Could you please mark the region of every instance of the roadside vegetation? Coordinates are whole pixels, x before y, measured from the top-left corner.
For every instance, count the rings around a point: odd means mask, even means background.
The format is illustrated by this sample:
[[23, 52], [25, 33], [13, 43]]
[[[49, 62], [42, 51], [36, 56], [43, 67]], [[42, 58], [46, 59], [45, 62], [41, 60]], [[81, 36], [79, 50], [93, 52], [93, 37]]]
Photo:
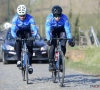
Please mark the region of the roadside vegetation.
[[[63, 13], [67, 15], [69, 18], [71, 25], [72, 32], [76, 40], [78, 40], [78, 32], [79, 28], [82, 30], [89, 30], [92, 25], [94, 29], [97, 33], [98, 37], [100, 37], [100, 29], [99, 31], [100, 24], [99, 26], [100, 22], [100, 0], [80, 0], [82, 1], [78, 0], [58, 0], [60, 1], [56, 0], [20, 0], [20, 2], [16, 0], [0, 0], [0, 8], [1, 6], [0, 10], [2, 13], [0, 13], [0, 24], [2, 24], [7, 21], [9, 20], [11, 22], [13, 15], [15, 15], [17, 6], [20, 4], [24, 4], [28, 7], [28, 11], [33, 17], [34, 15], [34, 18], [36, 22], [39, 27], [39, 31], [42, 36], [44, 36], [45, 30], [44, 26], [46, 18], [46, 17], [51, 11], [52, 6], [56, 5], [56, 4], [60, 5], [63, 9]], [[4, 10], [5, 12], [2, 12]]]
[[66, 67], [69, 68], [76, 70], [82, 71], [82, 72], [90, 74], [99, 75], [100, 75], [100, 47], [98, 47], [92, 46], [94, 47], [89, 47], [83, 48], [81, 47], [69, 48], [68, 51], [72, 50], [71, 51], [77, 50], [77, 54], [78, 53], [79, 56], [81, 54], [79, 53], [78, 52], [79, 51], [81, 51], [79, 50], [83, 51], [83, 53], [85, 56], [86, 57], [80, 60], [75, 61], [70, 59], [71, 58], [67, 59], [66, 60]]

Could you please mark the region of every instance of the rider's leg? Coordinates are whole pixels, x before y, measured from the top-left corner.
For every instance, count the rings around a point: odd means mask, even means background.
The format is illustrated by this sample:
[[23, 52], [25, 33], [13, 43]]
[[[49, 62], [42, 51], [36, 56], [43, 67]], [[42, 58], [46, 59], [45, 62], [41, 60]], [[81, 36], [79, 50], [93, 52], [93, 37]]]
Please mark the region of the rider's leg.
[[[17, 67], [20, 67], [21, 65], [21, 41], [16, 41], [15, 44], [15, 49], [17, 56]], [[17, 37], [23, 38], [22, 37], [23, 34], [21, 30], [18, 30], [16, 33]]]
[[21, 41], [16, 41], [15, 44], [15, 49], [17, 56], [17, 67], [20, 67], [21, 65]]
[[51, 45], [50, 49], [49, 50], [49, 71], [55, 70], [54, 69], [54, 64], [53, 66], [54, 58], [55, 49], [54, 45]]
[[[54, 62], [55, 49], [57, 42], [57, 40], [56, 39], [52, 39], [51, 44], [51, 46], [49, 50], [49, 71], [51, 71], [55, 69], [53, 64]], [[51, 34], [52, 37], [50, 38], [56, 38], [56, 31], [58, 31], [54, 28], [53, 27], [51, 31], [52, 35]]]
[[[64, 31], [63, 29], [59, 34], [59, 38], [62, 38], [61, 42], [60, 40], [61, 44], [61, 51], [62, 49], [64, 56], [66, 52], [66, 41], [68, 40], [65, 40], [66, 36], [65, 32]], [[62, 33], [62, 31], [63, 31], [63, 32]], [[64, 38], [64, 39], [63, 40], [63, 38]]]
[[[61, 42], [61, 48], [63, 52], [64, 56], [66, 52], [66, 41], [68, 40], [65, 40], [66, 36], [65, 30], [63, 25], [62, 27], [58, 28], [57, 33], [58, 38], [62, 38], [63, 40], [59, 41]], [[65, 39], [63, 39], [63, 38], [64, 38]]]
[[57, 42], [57, 40], [56, 39], [52, 39], [51, 44], [51, 46], [49, 50], [49, 71], [56, 69], [54, 67], [54, 59], [55, 61], [54, 57], [55, 53], [55, 49]]
[[32, 63], [32, 58], [33, 51], [32, 47], [33, 49], [32, 45], [31, 47], [27, 45], [28, 51], [29, 61], [29, 65], [33, 64]]
[[28, 50], [29, 52], [28, 51], [29, 61], [29, 66], [28, 70], [29, 74], [32, 74], [33, 73], [32, 62], [32, 57], [33, 51], [32, 47], [31, 47], [27, 45]]
[[[30, 66], [32, 64], [32, 60], [33, 50], [33, 41], [27, 41], [26, 43], [28, 50], [29, 62]], [[25, 37], [28, 38], [32, 36], [30, 31], [26, 31], [25, 33]]]
[[[61, 49], [65, 57], [66, 49], [66, 41], [68, 40], [63, 39], [65, 40], [61, 40]], [[60, 59], [60, 71], [62, 72], [63, 71], [63, 67], [62, 62], [63, 64], [62, 60], [62, 56]], [[65, 34], [66, 36], [65, 32], [61, 32], [60, 34], [60, 38], [66, 38], [66, 37]]]
[[[32, 74], [33, 73], [32, 62], [33, 49], [33, 41], [27, 41], [26, 43], [28, 50], [29, 62], [29, 66], [28, 70], [29, 74]], [[27, 32], [25, 33], [26, 37], [27, 38], [31, 37], [31, 33], [29, 32]]]

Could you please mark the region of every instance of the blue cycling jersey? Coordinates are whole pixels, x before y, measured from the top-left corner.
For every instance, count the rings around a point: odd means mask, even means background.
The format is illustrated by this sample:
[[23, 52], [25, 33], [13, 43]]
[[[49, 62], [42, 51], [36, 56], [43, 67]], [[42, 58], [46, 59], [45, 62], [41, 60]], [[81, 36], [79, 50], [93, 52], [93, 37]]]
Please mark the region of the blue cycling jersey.
[[25, 20], [21, 21], [17, 13], [12, 20], [12, 22], [11, 33], [14, 38], [18, 36], [16, 36], [16, 31], [19, 30], [32, 30], [33, 33], [32, 36], [36, 36], [37, 34], [38, 28], [37, 30], [36, 24], [33, 17], [31, 15], [27, 14], [26, 13], [26, 17]]
[[70, 28], [70, 24], [68, 20], [67, 15], [66, 17], [63, 13], [61, 16], [59, 21], [56, 21], [55, 18], [54, 18], [52, 13], [47, 16], [45, 25], [46, 35], [47, 40], [50, 40], [51, 35], [51, 31], [52, 27], [57, 27], [58, 28], [62, 26], [64, 26], [66, 34], [66, 36], [68, 39], [72, 39], [72, 36]]

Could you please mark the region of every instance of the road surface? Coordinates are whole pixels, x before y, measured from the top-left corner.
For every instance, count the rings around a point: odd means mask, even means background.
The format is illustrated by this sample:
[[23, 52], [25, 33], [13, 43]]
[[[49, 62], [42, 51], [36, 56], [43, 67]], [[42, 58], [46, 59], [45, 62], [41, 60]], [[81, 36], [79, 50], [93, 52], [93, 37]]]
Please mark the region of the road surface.
[[28, 84], [27, 86], [26, 81], [22, 81], [21, 72], [18, 68], [17, 68], [15, 63], [11, 64], [3, 65], [1, 61], [0, 64], [0, 90], [100, 90], [100, 77], [98, 76], [96, 76], [84, 74], [80, 72], [72, 70], [66, 68], [66, 73], [65, 78], [64, 87], [59, 87], [58, 83], [53, 83], [51, 78], [51, 74], [48, 70], [48, 64], [41, 64], [33, 63], [32, 66], [34, 69], [34, 70], [33, 74], [29, 76], [30, 81], [29, 79], [30, 84]]

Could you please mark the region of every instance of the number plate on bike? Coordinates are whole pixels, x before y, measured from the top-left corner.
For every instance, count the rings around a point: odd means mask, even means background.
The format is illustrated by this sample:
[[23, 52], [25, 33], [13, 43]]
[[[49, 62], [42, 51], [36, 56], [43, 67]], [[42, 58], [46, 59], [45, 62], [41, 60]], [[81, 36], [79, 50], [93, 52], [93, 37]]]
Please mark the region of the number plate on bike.
[[33, 53], [33, 56], [35, 56], [35, 53]]

